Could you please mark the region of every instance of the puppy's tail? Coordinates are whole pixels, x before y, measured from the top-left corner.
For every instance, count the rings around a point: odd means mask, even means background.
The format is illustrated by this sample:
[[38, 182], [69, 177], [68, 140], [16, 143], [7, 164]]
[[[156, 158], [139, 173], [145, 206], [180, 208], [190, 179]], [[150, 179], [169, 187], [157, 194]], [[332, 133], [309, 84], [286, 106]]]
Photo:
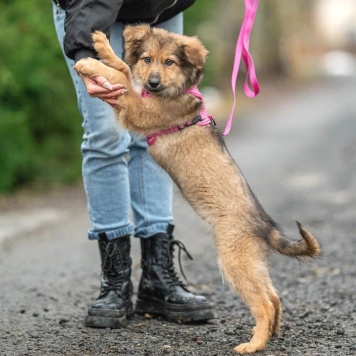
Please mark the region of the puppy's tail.
[[314, 257], [320, 254], [321, 250], [318, 242], [314, 235], [309, 232], [298, 222], [296, 222], [298, 226], [301, 235], [303, 239], [302, 240], [294, 241], [288, 240], [283, 234], [283, 232], [277, 229], [273, 229], [269, 235], [268, 242], [271, 248], [276, 252], [289, 256], [298, 258], [299, 257]]

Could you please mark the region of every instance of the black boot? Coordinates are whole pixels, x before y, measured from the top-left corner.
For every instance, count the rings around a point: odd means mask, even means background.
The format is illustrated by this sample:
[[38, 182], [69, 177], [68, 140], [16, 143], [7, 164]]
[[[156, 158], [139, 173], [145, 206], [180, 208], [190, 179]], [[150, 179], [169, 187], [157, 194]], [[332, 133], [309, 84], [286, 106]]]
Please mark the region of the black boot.
[[90, 327], [105, 328], [118, 328], [126, 326], [126, 316], [132, 314], [133, 310], [132, 297], [131, 266], [130, 249], [130, 236], [124, 236], [113, 240], [109, 240], [105, 237], [98, 241], [101, 259], [102, 270], [101, 279], [101, 291], [99, 296], [95, 302], [90, 307], [85, 321], [85, 325]]
[[174, 240], [171, 234], [174, 226], [170, 225], [168, 233], [159, 233], [149, 238], [141, 239], [142, 259], [142, 266], [143, 272], [139, 286], [136, 309], [136, 312], [142, 314], [146, 313], [163, 316], [168, 320], [186, 322], [212, 319], [214, 317], [211, 304], [202, 296], [198, 296], [191, 293], [180, 279], [174, 269], [173, 256], [173, 252], [174, 246], [178, 246], [180, 250], [183, 249], [187, 254], [191, 258], [185, 247], [180, 241]]

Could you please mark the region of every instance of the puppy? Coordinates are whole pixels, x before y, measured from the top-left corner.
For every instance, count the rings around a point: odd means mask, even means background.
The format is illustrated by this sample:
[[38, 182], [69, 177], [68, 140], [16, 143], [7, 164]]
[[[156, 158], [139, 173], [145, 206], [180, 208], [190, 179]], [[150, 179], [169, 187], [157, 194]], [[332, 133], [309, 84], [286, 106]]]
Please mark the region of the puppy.
[[[221, 133], [211, 124], [201, 125], [202, 115], [202, 101], [189, 89], [199, 84], [208, 52], [197, 38], [178, 35], [144, 25], [126, 27], [124, 31], [125, 45], [125, 60], [128, 65], [115, 56], [104, 34], [97, 32], [93, 35], [94, 47], [102, 59], [102, 63], [93, 59], [83, 59], [76, 64], [76, 68], [79, 73], [89, 76], [102, 75], [111, 82], [124, 84], [128, 90], [125, 94], [119, 97], [116, 110], [118, 121], [125, 128], [148, 137], [149, 152], [157, 163], [167, 171], [181, 191], [184, 197], [201, 217], [209, 223], [214, 233], [220, 269], [231, 287], [236, 291], [250, 308], [256, 323], [253, 336], [250, 342], [237, 345], [234, 350], [239, 353], [251, 353], [264, 349], [271, 335], [277, 335], [280, 327], [281, 304], [270, 278], [268, 264], [268, 254], [270, 250], [289, 256], [299, 258], [317, 256], [320, 252], [320, 246], [314, 236], [297, 223], [302, 239], [298, 241], [291, 241], [286, 238], [278, 225], [264, 210], [251, 190], [241, 172], [230, 156], [222, 140]], [[134, 90], [134, 83], [144, 88], [144, 96]]]

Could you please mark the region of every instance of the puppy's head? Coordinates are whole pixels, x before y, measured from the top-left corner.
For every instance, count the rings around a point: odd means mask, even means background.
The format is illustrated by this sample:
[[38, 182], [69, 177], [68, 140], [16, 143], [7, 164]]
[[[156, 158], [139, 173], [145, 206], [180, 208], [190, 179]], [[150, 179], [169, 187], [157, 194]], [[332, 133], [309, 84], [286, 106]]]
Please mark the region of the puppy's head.
[[131, 67], [135, 81], [151, 93], [167, 97], [173, 97], [181, 94], [187, 89], [199, 83], [202, 78], [203, 68], [208, 52], [197, 37], [189, 37], [167, 32], [166, 30], [153, 28], [147, 25], [140, 25], [136, 26], [127, 26], [124, 31], [125, 47], [125, 60]]

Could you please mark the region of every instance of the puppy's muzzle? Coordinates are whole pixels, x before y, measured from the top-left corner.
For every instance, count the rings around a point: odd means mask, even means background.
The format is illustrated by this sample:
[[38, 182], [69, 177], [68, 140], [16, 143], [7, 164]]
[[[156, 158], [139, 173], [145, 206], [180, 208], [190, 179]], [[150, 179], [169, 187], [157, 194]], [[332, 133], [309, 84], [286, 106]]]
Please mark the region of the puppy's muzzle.
[[151, 75], [148, 79], [147, 83], [144, 84], [145, 89], [151, 92], [159, 92], [163, 90], [164, 88], [164, 87], [161, 82], [161, 79], [159, 75]]

